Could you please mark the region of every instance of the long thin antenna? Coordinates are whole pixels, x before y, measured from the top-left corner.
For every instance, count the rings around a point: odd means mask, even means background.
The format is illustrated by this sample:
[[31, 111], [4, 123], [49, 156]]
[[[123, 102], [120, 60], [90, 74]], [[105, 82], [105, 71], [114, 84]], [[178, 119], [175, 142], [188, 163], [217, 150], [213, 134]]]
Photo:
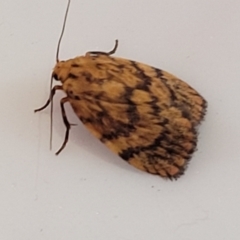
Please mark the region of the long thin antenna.
[[[50, 151], [52, 148], [52, 139], [53, 125], [53, 97], [51, 101], [50, 112]], [[50, 92], [51, 92], [53, 84], [53, 77], [52, 75], [50, 86]]]
[[60, 35], [60, 36], [57, 47], [56, 60], [58, 63], [59, 61], [59, 51], [61, 42], [65, 28], [67, 17], [70, 4], [71, 0], [68, 0], [68, 3], [65, 15], [63, 24], [62, 31]]

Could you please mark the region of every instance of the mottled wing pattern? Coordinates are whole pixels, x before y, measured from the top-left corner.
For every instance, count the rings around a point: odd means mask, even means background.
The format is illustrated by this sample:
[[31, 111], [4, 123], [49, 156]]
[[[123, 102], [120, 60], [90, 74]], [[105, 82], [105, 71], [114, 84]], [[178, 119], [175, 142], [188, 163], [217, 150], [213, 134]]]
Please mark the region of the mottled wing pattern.
[[117, 58], [102, 54], [102, 55], [79, 57], [71, 60], [71, 66], [68, 78], [63, 84], [64, 89], [68, 95], [72, 106], [74, 110], [85, 126], [108, 147], [126, 161], [137, 168], [153, 174], [158, 174], [163, 177], [172, 178], [177, 178], [183, 173], [191, 156], [195, 149], [197, 140], [196, 126], [200, 123], [204, 116], [206, 109], [206, 101], [193, 89], [189, 85], [172, 75], [166, 72], [147, 65], [125, 59]]

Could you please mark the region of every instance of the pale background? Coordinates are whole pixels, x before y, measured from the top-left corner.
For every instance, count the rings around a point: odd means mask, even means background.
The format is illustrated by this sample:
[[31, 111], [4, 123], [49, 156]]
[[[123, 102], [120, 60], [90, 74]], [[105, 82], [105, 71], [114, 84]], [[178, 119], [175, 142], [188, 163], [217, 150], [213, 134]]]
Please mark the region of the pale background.
[[53, 151], [49, 151], [49, 109], [37, 114], [32, 110], [43, 105], [48, 96], [51, 71], [55, 63], [56, 47], [63, 21], [67, 0], [46, 0], [36, 1], [30, 0], [8, 1], [0, 0], [0, 102], [1, 106], [0, 133], [0, 240], [39, 240], [67, 239], [100, 240], [207, 240], [211, 239], [226, 240], [239, 240], [240, 231], [240, 126], [240, 0], [102, 0], [96, 1], [72, 0], [65, 33], [60, 50], [60, 59], [66, 59], [81, 55], [90, 50], [110, 51], [116, 38], [121, 42], [116, 55], [146, 63], [166, 70], [182, 78], [201, 93], [209, 102], [208, 114], [200, 129], [198, 148], [185, 175], [177, 181], [170, 182], [135, 169], [110, 152], [97, 140], [89, 134], [68, 106], [68, 115], [72, 122], [79, 123], [71, 132], [69, 144], [57, 158], [54, 153], [62, 143], [65, 131], [62, 121], [58, 102], [63, 95], [56, 95], [54, 107]]

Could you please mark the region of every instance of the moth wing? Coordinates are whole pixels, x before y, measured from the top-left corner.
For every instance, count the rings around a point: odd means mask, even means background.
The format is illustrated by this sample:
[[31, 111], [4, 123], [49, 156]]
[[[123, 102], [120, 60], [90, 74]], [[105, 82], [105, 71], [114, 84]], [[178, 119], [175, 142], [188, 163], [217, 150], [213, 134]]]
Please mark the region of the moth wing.
[[88, 76], [88, 83], [84, 84], [84, 80], [81, 79], [83, 91], [74, 93], [79, 95], [79, 99], [70, 101], [74, 110], [87, 128], [107, 146], [121, 157], [132, 165], [142, 170], [165, 177], [172, 178], [177, 178], [183, 173], [191, 156], [195, 149], [197, 140], [197, 135], [195, 127], [202, 119], [205, 111], [206, 102], [197, 92], [182, 81], [164, 71], [139, 63], [119, 58], [114, 58], [107, 56], [99, 56], [93, 58], [91, 68], [84, 68], [84, 75]]
[[[141, 81], [139, 82], [135, 80], [134, 84], [138, 84], [137, 88], [145, 88], [142, 86], [147, 86], [150, 88], [145, 90], [150, 92], [154, 95], [164, 98], [173, 106], [181, 110], [184, 115], [196, 126], [202, 121], [204, 117], [206, 112], [207, 104], [206, 100], [194, 89], [185, 82], [181, 80], [175, 76], [165, 71], [152, 67], [148, 65], [137, 62], [119, 58], [115, 58], [120, 66], [126, 66], [122, 72], [126, 74], [133, 75], [129, 78], [131, 79], [135, 77]], [[116, 72], [112, 72], [116, 78], [119, 78], [131, 87], [133, 85], [131, 80], [126, 76], [120, 75]]]

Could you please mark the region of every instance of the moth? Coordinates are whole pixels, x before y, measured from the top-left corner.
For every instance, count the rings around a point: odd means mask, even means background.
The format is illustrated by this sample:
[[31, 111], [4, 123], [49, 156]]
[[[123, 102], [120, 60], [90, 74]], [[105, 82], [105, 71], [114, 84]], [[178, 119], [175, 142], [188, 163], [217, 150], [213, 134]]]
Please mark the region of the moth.
[[54, 79], [60, 83], [52, 88], [49, 99], [43, 107], [35, 110], [35, 112], [45, 109], [52, 101], [56, 91], [63, 91], [67, 94], [60, 102], [62, 116], [66, 129], [64, 142], [56, 154], [60, 153], [67, 144], [71, 127], [65, 112], [65, 103], [70, 103], [75, 113], [89, 131], [110, 149], [117, 154], [124, 160], [135, 167], [149, 173], [159, 175], [165, 178], [176, 179], [183, 174], [196, 147], [197, 141], [197, 127], [203, 119], [207, 108], [207, 102], [200, 94], [186, 83], [168, 72], [134, 61], [113, 56], [118, 46], [117, 39], [114, 48], [108, 52], [91, 51], [82, 56], [60, 62], [58, 56], [60, 44], [63, 34], [70, 2], [69, 0], [65, 16], [64, 22], [57, 49], [56, 64], [52, 73], [51, 87]]

